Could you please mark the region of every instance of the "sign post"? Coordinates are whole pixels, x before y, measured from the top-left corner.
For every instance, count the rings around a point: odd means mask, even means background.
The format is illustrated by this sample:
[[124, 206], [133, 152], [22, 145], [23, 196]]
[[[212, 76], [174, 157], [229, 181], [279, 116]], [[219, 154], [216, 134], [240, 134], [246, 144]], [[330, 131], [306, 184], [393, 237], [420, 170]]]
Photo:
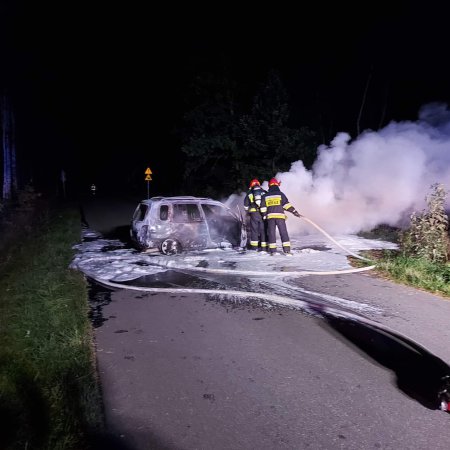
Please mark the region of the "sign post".
[[151, 167], [147, 167], [146, 171], [145, 172], [146, 178], [145, 176], [145, 181], [147, 181], [147, 199], [149, 199], [149, 183], [152, 179], [151, 174], [152, 176], [152, 172], [150, 168]]

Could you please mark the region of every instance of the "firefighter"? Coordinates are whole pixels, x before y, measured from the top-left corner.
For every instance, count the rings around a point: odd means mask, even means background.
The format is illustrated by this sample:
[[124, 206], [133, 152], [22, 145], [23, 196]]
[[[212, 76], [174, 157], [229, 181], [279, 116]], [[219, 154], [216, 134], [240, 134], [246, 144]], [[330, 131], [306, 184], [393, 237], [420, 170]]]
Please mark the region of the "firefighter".
[[260, 182], [256, 179], [250, 181], [249, 189], [244, 200], [244, 209], [249, 214], [250, 220], [250, 244], [249, 249], [260, 251], [267, 250], [267, 244], [265, 226], [260, 210], [262, 196], [267, 192], [260, 186]]
[[286, 223], [286, 216], [285, 211], [288, 211], [298, 217], [302, 217], [293, 206], [290, 204], [285, 194], [280, 189], [281, 182], [274, 178], [269, 180], [269, 189], [267, 193], [263, 195], [260, 209], [264, 219], [267, 223], [268, 245], [268, 250], [271, 256], [272, 255], [276, 254], [276, 229], [278, 229], [282, 243], [283, 251], [286, 255], [292, 256], [290, 243]]

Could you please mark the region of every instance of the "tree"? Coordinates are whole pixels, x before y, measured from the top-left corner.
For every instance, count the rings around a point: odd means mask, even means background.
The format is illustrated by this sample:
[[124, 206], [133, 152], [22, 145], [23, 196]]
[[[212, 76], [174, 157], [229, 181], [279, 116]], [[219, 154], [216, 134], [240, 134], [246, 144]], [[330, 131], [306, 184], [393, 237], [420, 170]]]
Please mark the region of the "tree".
[[301, 159], [307, 167], [311, 165], [316, 155], [316, 149], [315, 134], [307, 126], [296, 129], [288, 127], [289, 115], [288, 97], [279, 75], [275, 70], [268, 73], [267, 81], [261, 85], [259, 90], [255, 96], [250, 114], [242, 117], [240, 121], [240, 136], [242, 140], [243, 150], [242, 154], [243, 160], [241, 165], [243, 181], [256, 176], [267, 180], [280, 171], [288, 171], [293, 162]]
[[3, 167], [3, 176], [2, 199], [6, 201], [12, 200], [18, 191], [17, 166], [16, 159], [15, 136], [15, 129], [14, 116], [11, 107], [10, 97], [3, 91], [0, 101], [0, 114], [2, 141]]
[[182, 132], [182, 151], [186, 156], [184, 179], [186, 187], [191, 193], [212, 196], [217, 196], [234, 189], [235, 181], [231, 178], [236, 170], [238, 148], [236, 138], [237, 123], [236, 104], [234, 97], [235, 84], [225, 76], [219, 78], [209, 74], [205, 74], [197, 77], [192, 87], [193, 98], [191, 100], [194, 106], [184, 117], [184, 126]]
[[315, 159], [317, 146], [314, 133], [307, 127], [296, 129], [288, 127], [289, 111], [287, 96], [278, 73], [272, 71], [255, 96], [249, 114], [242, 114], [236, 99], [236, 84], [226, 77], [203, 76], [197, 78], [191, 90], [194, 94], [192, 109], [184, 117], [184, 128], [182, 134], [182, 150], [186, 157], [184, 178], [186, 187], [193, 193], [212, 196], [227, 195], [238, 190], [246, 189], [248, 181], [253, 178], [269, 179], [281, 171], [288, 171], [292, 163], [301, 159], [308, 168]]

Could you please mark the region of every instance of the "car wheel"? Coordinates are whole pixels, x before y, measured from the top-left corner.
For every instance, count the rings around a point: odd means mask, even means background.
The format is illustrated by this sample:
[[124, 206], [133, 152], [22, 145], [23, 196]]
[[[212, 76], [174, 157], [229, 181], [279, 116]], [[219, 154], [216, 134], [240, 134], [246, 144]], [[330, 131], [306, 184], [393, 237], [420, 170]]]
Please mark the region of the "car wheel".
[[182, 250], [181, 245], [177, 240], [173, 239], [167, 239], [162, 242], [161, 247], [161, 252], [165, 255], [172, 255], [176, 254], [181, 253]]

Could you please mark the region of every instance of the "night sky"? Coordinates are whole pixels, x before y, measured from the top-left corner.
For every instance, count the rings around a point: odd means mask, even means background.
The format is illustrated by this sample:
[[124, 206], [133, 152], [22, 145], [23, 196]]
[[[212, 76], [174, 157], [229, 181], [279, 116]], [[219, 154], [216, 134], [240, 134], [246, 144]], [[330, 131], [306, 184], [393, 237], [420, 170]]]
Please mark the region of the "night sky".
[[250, 104], [259, 84], [265, 80], [270, 69], [278, 69], [289, 95], [292, 127], [306, 125], [317, 130], [321, 123], [328, 126], [323, 135], [332, 140], [337, 131], [346, 131], [355, 138], [357, 119], [366, 85], [369, 80], [366, 101], [360, 124], [362, 129], [378, 129], [391, 121], [416, 120], [421, 105], [435, 101], [450, 103], [449, 30], [444, 2], [365, 2], [359, 7], [316, 2], [315, 6], [299, 4], [293, 10], [258, 6], [253, 8], [226, 3], [200, 7], [171, 5], [165, 8], [139, 2], [122, 2], [115, 6], [108, 2], [17, 2], [0, 2], [2, 67], [0, 81], [13, 98], [16, 115], [18, 153], [22, 175], [51, 190], [57, 188], [62, 168], [66, 171], [67, 182], [78, 189], [86, 189], [94, 181], [102, 191], [138, 188], [145, 192], [144, 171], [148, 165], [154, 171], [152, 189], [175, 194], [183, 169], [179, 142], [172, 131], [180, 124], [185, 111], [185, 98], [193, 77], [201, 73], [227, 71], [238, 83], [243, 104]]

